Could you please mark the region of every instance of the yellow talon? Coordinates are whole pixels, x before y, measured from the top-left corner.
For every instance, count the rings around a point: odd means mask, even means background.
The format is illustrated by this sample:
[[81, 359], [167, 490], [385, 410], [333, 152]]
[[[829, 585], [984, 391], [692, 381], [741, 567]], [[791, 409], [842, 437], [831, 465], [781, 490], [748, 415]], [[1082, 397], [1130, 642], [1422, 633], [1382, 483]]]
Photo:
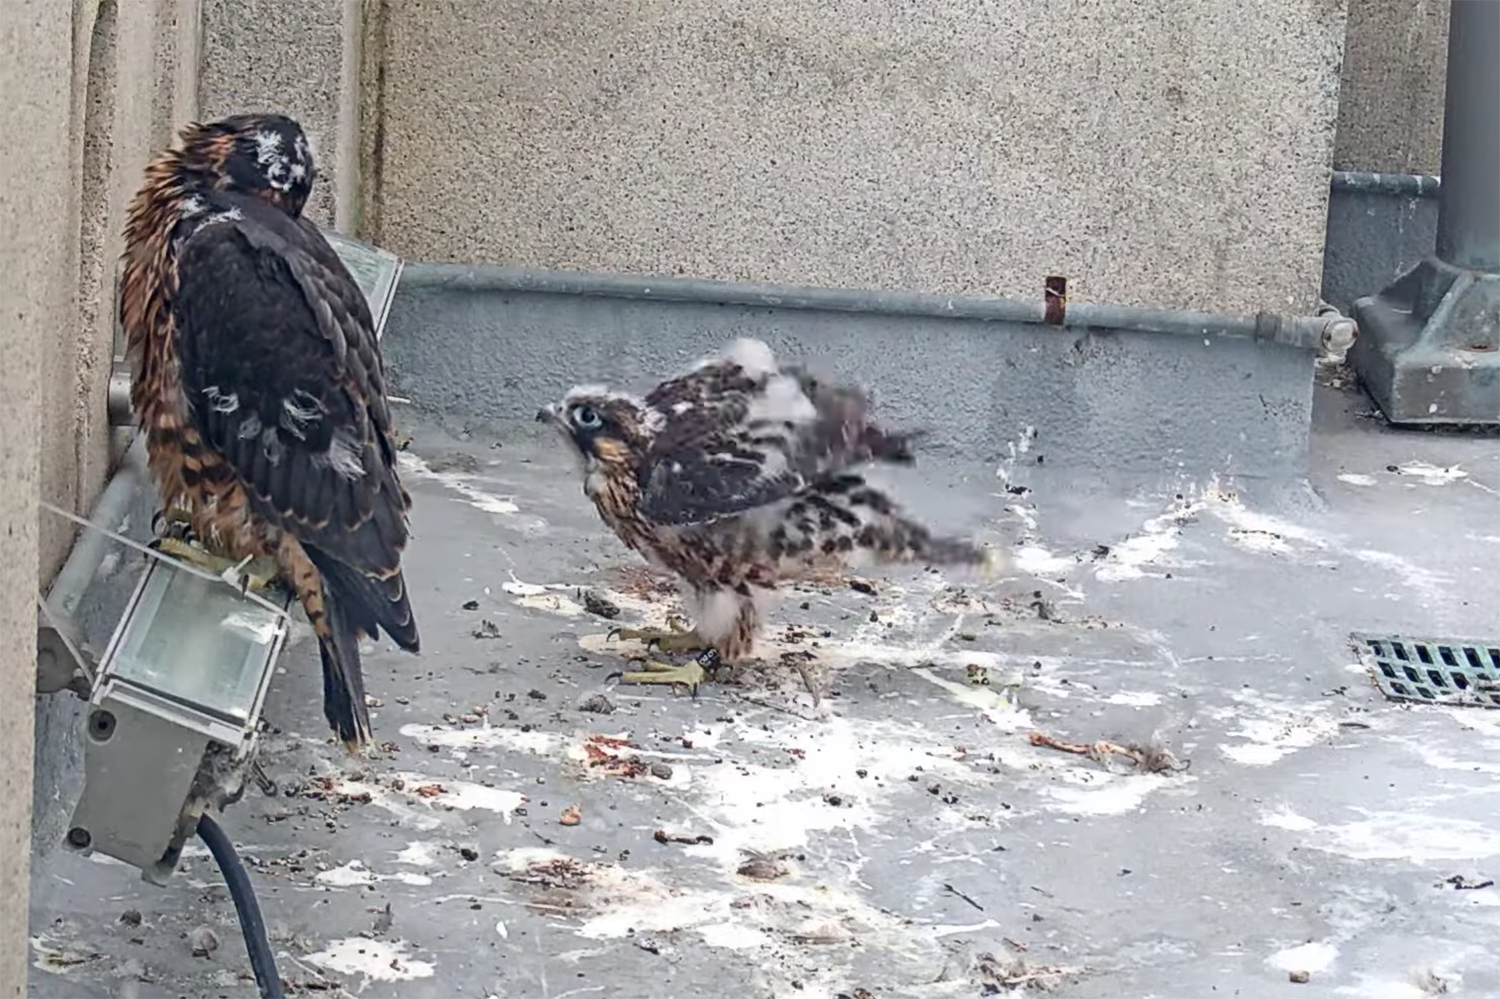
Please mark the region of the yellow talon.
[[638, 672], [624, 672], [619, 675], [620, 682], [635, 684], [663, 684], [687, 686], [695, 697], [698, 687], [706, 680], [707, 674], [703, 667], [695, 661], [681, 666], [677, 666], [653, 660], [647, 660], [643, 663], [644, 671]]
[[197, 546], [173, 537], [160, 539], [157, 547], [161, 552], [219, 575], [231, 584], [246, 590], [258, 592], [265, 590], [277, 576], [276, 570], [263, 559], [248, 557], [237, 562], [211, 554]]
[[695, 631], [687, 629], [680, 619], [668, 619], [668, 630], [652, 628], [619, 628], [611, 630], [607, 636], [607, 640], [616, 638], [639, 641], [665, 652], [692, 652], [702, 650], [707, 644]]

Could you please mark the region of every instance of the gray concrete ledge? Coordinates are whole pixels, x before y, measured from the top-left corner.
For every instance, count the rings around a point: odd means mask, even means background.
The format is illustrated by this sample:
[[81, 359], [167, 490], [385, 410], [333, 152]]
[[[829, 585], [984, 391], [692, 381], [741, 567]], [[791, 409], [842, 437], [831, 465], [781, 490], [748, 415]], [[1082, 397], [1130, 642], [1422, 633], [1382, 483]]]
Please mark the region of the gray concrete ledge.
[[[472, 267], [463, 265], [420, 263], [410, 265], [403, 275], [403, 284], [465, 291], [528, 292], [674, 302], [785, 308], [917, 317], [965, 319], [1045, 325], [1044, 301], [947, 295], [901, 291], [831, 288], [676, 277], [608, 274], [515, 267]], [[1263, 340], [1312, 349], [1319, 347], [1325, 321], [1315, 317], [1287, 317], [1265, 312], [1249, 315], [1226, 315], [1180, 310], [1164, 310], [1106, 304], [1070, 305], [1058, 328], [1107, 330]]]
[[1333, 174], [1329, 204], [1323, 268], [1322, 298], [1347, 314], [1357, 299], [1378, 293], [1432, 252], [1435, 242], [1441, 180], [1434, 176], [1342, 171]]
[[[1304, 474], [1313, 362], [1311, 351], [1255, 338], [1256, 319], [1092, 306], [1070, 309], [1065, 328], [1041, 324], [1041, 303], [511, 269], [412, 263], [396, 295], [383, 345], [397, 391], [421, 410], [468, 422], [523, 420], [576, 383], [607, 380], [642, 389], [737, 336], [760, 336], [780, 354], [870, 387], [890, 422], [927, 428], [927, 448], [988, 469], [1040, 427], [1032, 461], [1150, 476], [1215, 470], [1251, 478], [1298, 478]], [[1305, 322], [1282, 320], [1282, 332]]]

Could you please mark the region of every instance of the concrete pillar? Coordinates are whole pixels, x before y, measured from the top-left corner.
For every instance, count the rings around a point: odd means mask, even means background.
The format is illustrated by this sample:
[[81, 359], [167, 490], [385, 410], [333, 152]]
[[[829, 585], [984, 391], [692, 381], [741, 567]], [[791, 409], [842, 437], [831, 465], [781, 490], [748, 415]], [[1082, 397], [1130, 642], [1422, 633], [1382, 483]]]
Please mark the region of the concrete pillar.
[[73, 5], [52, 0], [8, 0], [0, 5], [0, 105], [0, 132], [12, 138], [11, 154], [0, 158], [0, 259], [6, 279], [0, 283], [0, 507], [0, 692], [0, 826], [0, 999], [27, 994], [29, 878], [33, 756], [35, 642], [38, 557], [39, 422], [43, 344], [68, 337], [74, 326], [77, 230], [67, 225], [75, 210], [71, 164]]

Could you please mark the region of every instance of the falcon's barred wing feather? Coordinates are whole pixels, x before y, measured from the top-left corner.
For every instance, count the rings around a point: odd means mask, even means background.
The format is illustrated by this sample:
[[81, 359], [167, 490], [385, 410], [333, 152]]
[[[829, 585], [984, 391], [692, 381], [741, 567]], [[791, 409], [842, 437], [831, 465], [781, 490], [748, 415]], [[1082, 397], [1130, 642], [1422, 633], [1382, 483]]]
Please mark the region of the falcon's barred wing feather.
[[776, 368], [766, 352], [763, 366], [741, 362], [732, 350], [727, 357], [700, 365], [697, 369], [660, 385], [644, 402], [662, 421], [640, 470], [642, 515], [665, 526], [699, 523], [737, 514], [796, 495], [825, 478], [870, 459], [911, 464], [913, 434], [889, 435], [871, 423], [869, 398], [857, 388], [827, 383], [798, 368]]
[[292, 219], [255, 199], [229, 196], [235, 211], [188, 234], [179, 251], [180, 283], [172, 303], [184, 387], [206, 441], [224, 456], [244, 486], [256, 514], [341, 563], [374, 578], [395, 577], [407, 535], [405, 516], [410, 501], [397, 479], [381, 366], [367, 304], [356, 284], [309, 223]]

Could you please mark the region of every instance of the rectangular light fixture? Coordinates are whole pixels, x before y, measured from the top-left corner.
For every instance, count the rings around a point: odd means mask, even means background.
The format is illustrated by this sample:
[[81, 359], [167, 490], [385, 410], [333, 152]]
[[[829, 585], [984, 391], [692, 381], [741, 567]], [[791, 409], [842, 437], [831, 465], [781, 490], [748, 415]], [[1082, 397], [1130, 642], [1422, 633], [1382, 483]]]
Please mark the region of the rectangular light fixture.
[[152, 558], [148, 563], [98, 667], [85, 730], [85, 785], [67, 833], [67, 844], [82, 851], [97, 850], [142, 870], [144, 879], [161, 885], [176, 868], [184, 843], [195, 834], [198, 816], [206, 807], [217, 809], [240, 798], [246, 769], [255, 749], [260, 714], [272, 674], [288, 635], [291, 593], [276, 585], [264, 592], [266, 604], [248, 598], [226, 583], [173, 562]]
[[376, 340], [382, 338], [404, 263], [403, 259], [394, 253], [371, 244], [320, 227], [321, 233], [340, 258], [366, 297], [371, 312]]

